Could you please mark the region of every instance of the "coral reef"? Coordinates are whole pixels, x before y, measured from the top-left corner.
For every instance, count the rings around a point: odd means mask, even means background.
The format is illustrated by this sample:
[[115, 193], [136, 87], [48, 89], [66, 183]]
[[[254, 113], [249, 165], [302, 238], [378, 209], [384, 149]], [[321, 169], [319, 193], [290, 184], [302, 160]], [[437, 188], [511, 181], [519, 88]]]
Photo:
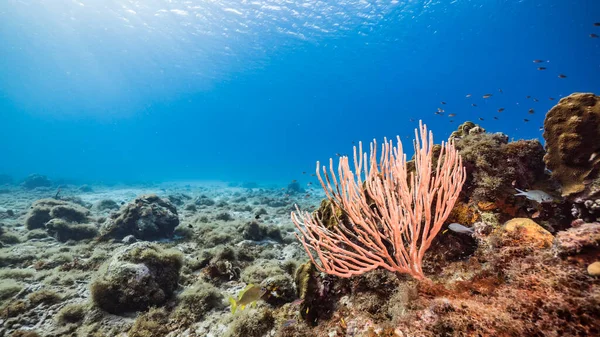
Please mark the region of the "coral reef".
[[[90, 186], [92, 191], [82, 192], [79, 185], [63, 185], [58, 199], [39, 199], [56, 191], [6, 187], [10, 192], [0, 194], [0, 336], [166, 336], [311, 336], [399, 337], [416, 336], [592, 336], [600, 334], [600, 278], [597, 264], [600, 260], [600, 226], [597, 222], [596, 199], [573, 195], [560, 201], [559, 183], [553, 183], [545, 172], [538, 141], [509, 141], [505, 135], [491, 134], [471, 123], [463, 125], [455, 135], [471, 177], [425, 257], [422, 267], [431, 281], [417, 281], [382, 269], [345, 279], [321, 273], [310, 262], [294, 236], [289, 214], [294, 204], [319, 216], [331, 231], [347, 216], [327, 202], [310, 186], [305, 193], [289, 194], [285, 186], [253, 188], [196, 185]], [[255, 308], [247, 307], [232, 314], [226, 299], [237, 296], [249, 283], [265, 289]], [[541, 203], [516, 195], [515, 187], [527, 191], [539, 189], [555, 197], [553, 201]], [[79, 236], [92, 237], [95, 227], [113, 225], [118, 221], [124, 231], [102, 232], [107, 240], [78, 240]], [[138, 225], [162, 231], [148, 236], [139, 235]], [[464, 232], [456, 232], [447, 227], [452, 221], [470, 228]]]
[[139, 310], [144, 310], [151, 306], [158, 306], [164, 304], [172, 295], [177, 286], [180, 270], [183, 264], [181, 255], [177, 252], [167, 251], [154, 244], [146, 242], [138, 242], [122, 248], [115, 252], [111, 259], [101, 267], [91, 285], [91, 292], [94, 303], [103, 310], [112, 313], [120, 313]]
[[103, 238], [108, 238], [121, 239], [128, 235], [133, 235], [139, 239], [150, 240], [162, 238], [168, 238], [173, 236], [175, 227], [180, 225], [176, 207], [168, 201], [152, 194], [140, 196], [117, 212], [112, 214], [110, 218], [104, 223], [101, 229], [101, 234]]
[[563, 196], [578, 196], [587, 199], [594, 197], [600, 192], [600, 181], [597, 180], [600, 167], [600, 143], [596, 140], [600, 139], [600, 97], [590, 93], [574, 93], [560, 100], [547, 114], [544, 123], [544, 131], [543, 136], [546, 141], [546, 152], [544, 159], [547, 166], [552, 172], [552, 177], [560, 182]]
[[469, 177], [463, 192], [471, 196], [473, 201], [477, 202], [482, 201], [494, 202], [498, 200], [505, 200], [514, 194], [514, 188], [529, 189], [546, 179], [544, 169], [544, 163], [542, 159], [544, 155], [544, 150], [539, 140], [523, 140], [509, 143], [506, 135], [497, 133], [493, 134], [480, 132], [478, 133], [471, 133], [456, 140], [456, 146], [462, 158]]

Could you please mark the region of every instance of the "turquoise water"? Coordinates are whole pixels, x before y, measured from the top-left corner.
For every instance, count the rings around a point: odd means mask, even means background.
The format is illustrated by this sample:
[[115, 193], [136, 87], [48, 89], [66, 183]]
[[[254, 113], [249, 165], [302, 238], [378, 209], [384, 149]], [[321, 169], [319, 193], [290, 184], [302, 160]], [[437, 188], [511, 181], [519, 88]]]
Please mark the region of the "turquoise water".
[[592, 0], [454, 1], [178, 1], [4, 0], [0, 5], [0, 171], [18, 179], [34, 173], [83, 182], [111, 182], [203, 180], [274, 182], [307, 181], [316, 161], [351, 152], [353, 142], [396, 136], [411, 140], [417, 119], [422, 119], [434, 132], [438, 141], [446, 138], [460, 123], [471, 119], [491, 131], [501, 131], [513, 138], [540, 138], [544, 113], [562, 97], [574, 92], [600, 92], [600, 38], [591, 38], [590, 34], [600, 35], [600, 2]]

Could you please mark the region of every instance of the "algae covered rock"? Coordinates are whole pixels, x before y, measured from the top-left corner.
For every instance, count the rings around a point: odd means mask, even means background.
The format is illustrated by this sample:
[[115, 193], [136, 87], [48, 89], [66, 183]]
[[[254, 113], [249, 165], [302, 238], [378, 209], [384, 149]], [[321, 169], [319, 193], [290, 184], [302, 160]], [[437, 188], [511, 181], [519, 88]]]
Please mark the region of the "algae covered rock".
[[[40, 199], [33, 203], [25, 218], [25, 225], [27, 229], [32, 230], [41, 228], [45, 228], [49, 234], [54, 236], [61, 241], [65, 241], [69, 239], [79, 239], [90, 238], [96, 235], [96, 228], [92, 225], [78, 225], [88, 221], [89, 210], [77, 204], [71, 202], [55, 199]], [[54, 235], [60, 233], [59, 237]]]
[[103, 225], [101, 231], [103, 238], [107, 238], [122, 239], [128, 235], [134, 235], [137, 239], [150, 240], [164, 238], [171, 238], [174, 234], [174, 230], [179, 224], [179, 220], [176, 208], [171, 202], [160, 198], [153, 194], [140, 196], [117, 212], [113, 214]]
[[[547, 114], [545, 119], [543, 136], [546, 142], [546, 154], [544, 158], [546, 165], [552, 172], [552, 177], [562, 185], [562, 196], [569, 196], [583, 192], [591, 185], [600, 185], [598, 178], [598, 172], [600, 168], [600, 97], [590, 93], [574, 93], [560, 100]], [[595, 186], [596, 192], [600, 192], [600, 186]]]
[[47, 222], [45, 226], [46, 230], [50, 236], [52, 236], [58, 240], [64, 242], [70, 240], [79, 240], [90, 239], [96, 237], [98, 233], [96, 226], [89, 224], [80, 224], [71, 222], [58, 218], [54, 218]]
[[558, 232], [554, 244], [554, 249], [557, 254], [564, 256], [595, 251], [600, 251], [600, 223], [585, 223], [576, 227], [570, 228], [567, 230]]
[[144, 310], [152, 306], [159, 306], [163, 304], [172, 296], [178, 285], [179, 275], [183, 262], [183, 257], [178, 251], [164, 250], [157, 245], [146, 242], [138, 242], [117, 250], [111, 259], [106, 262], [100, 269], [91, 284], [91, 294], [95, 305], [108, 312], [116, 314], [126, 312]]

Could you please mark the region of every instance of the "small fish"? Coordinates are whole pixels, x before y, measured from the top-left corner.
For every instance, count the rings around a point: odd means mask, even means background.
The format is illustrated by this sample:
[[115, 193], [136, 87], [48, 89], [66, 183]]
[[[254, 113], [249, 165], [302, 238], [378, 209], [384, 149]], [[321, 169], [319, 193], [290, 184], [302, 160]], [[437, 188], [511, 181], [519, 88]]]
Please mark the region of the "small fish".
[[504, 111], [506, 109], [504, 108], [499, 108], [498, 111], [500, 113]]
[[481, 96], [485, 99], [489, 98], [493, 96], [492, 94], [484, 94], [486, 95]]
[[338, 157], [339, 157], [343, 156], [339, 153], [334, 154]]
[[529, 95], [525, 97], [528, 99], [532, 97]]
[[479, 117], [478, 119], [481, 121], [484, 121], [484, 118]]
[[444, 105], [447, 103], [445, 101], [441, 101], [441, 104]]
[[551, 202], [555, 199], [551, 196], [545, 192], [540, 190], [535, 190], [523, 191], [519, 189], [516, 189], [519, 193], [513, 195], [518, 196], [523, 196], [530, 200], [538, 202], [538, 203]]
[[589, 35], [591, 39], [592, 38], [598, 38], [598, 35], [593, 33]]
[[442, 113], [446, 111], [440, 108], [437, 108], [437, 111]]
[[536, 98], [533, 98], [534, 103], [535, 102], [536, 102], [540, 101]]
[[238, 299], [237, 300], [230, 296], [229, 301], [231, 305], [231, 312], [235, 313], [238, 307], [242, 310], [248, 305], [256, 306], [256, 302], [261, 299], [262, 299], [265, 294], [267, 294], [267, 290], [266, 288], [251, 284], [250, 284], [241, 291]]
[[549, 97], [549, 101], [550, 100], [552, 101], [556, 99], [552, 97]]
[[302, 174], [306, 174], [306, 171], [303, 171]]
[[451, 113], [447, 115], [449, 116], [447, 117], [453, 117], [457, 115], [453, 113]]
[[453, 120], [448, 121], [451, 123], [452, 123], [455, 121]]
[[526, 119], [522, 119], [525, 121], [523, 122], [529, 122], [531, 120]]
[[593, 24], [594, 26], [599, 27], [600, 27], [600, 22], [597, 22]]
[[451, 230], [457, 233], [464, 234], [473, 234], [474, 232], [475, 231], [471, 228], [465, 226], [458, 223], [452, 223], [447, 227]]
[[474, 106], [472, 107], [477, 107], [477, 104], [474, 103], [470, 105]]
[[416, 120], [412, 118], [409, 118], [410, 123], [411, 122], [414, 122]]
[[537, 59], [533, 60], [533, 63], [540, 63], [547, 62], [549, 61], [539, 60], [541, 59]]
[[559, 74], [558, 77], [560, 78], [564, 78], [562, 79], [567, 78], [567, 76], [563, 74]]
[[503, 90], [502, 89], [498, 89], [499, 93], [503, 93]]
[[443, 115], [443, 113], [438, 111], [437, 111], [435, 112], [434, 113], [434, 114], [439, 115]]
[[469, 94], [468, 94], [467, 93], [466, 98], [469, 98], [473, 95]]
[[532, 108], [528, 110], [529, 115], [530, 114], [534, 114], [535, 113], [534, 108], [533, 110]]
[[539, 131], [543, 131], [544, 129], [544, 128], [542, 125], [540, 128], [539, 126]]
[[498, 120], [498, 117], [496, 116], [494, 116], [493, 119]]
[[540, 71], [548, 69], [545, 67], [538, 67], [537, 70], [541, 70]]

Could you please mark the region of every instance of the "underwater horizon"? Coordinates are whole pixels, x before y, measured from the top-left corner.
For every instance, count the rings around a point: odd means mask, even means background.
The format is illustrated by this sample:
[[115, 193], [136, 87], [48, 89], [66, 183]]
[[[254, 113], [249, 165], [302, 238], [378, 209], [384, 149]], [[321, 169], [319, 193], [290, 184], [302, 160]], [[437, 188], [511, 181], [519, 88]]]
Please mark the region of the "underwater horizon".
[[544, 114], [563, 97], [573, 92], [600, 92], [600, 39], [589, 36], [600, 31], [593, 23], [599, 21], [600, 3], [596, 1], [404, 1], [291, 2], [287, 1], [72, 1], [10, 0], [0, 3], [0, 116], [4, 130], [0, 134], [0, 172], [21, 179], [36, 172], [54, 179], [81, 183], [208, 180], [286, 183], [294, 179], [309, 181], [301, 172], [314, 173], [315, 162], [350, 153], [355, 143], [401, 136], [410, 157], [417, 120], [423, 120], [440, 143], [464, 121], [471, 120], [492, 132], [504, 132], [512, 139], [541, 139]]

